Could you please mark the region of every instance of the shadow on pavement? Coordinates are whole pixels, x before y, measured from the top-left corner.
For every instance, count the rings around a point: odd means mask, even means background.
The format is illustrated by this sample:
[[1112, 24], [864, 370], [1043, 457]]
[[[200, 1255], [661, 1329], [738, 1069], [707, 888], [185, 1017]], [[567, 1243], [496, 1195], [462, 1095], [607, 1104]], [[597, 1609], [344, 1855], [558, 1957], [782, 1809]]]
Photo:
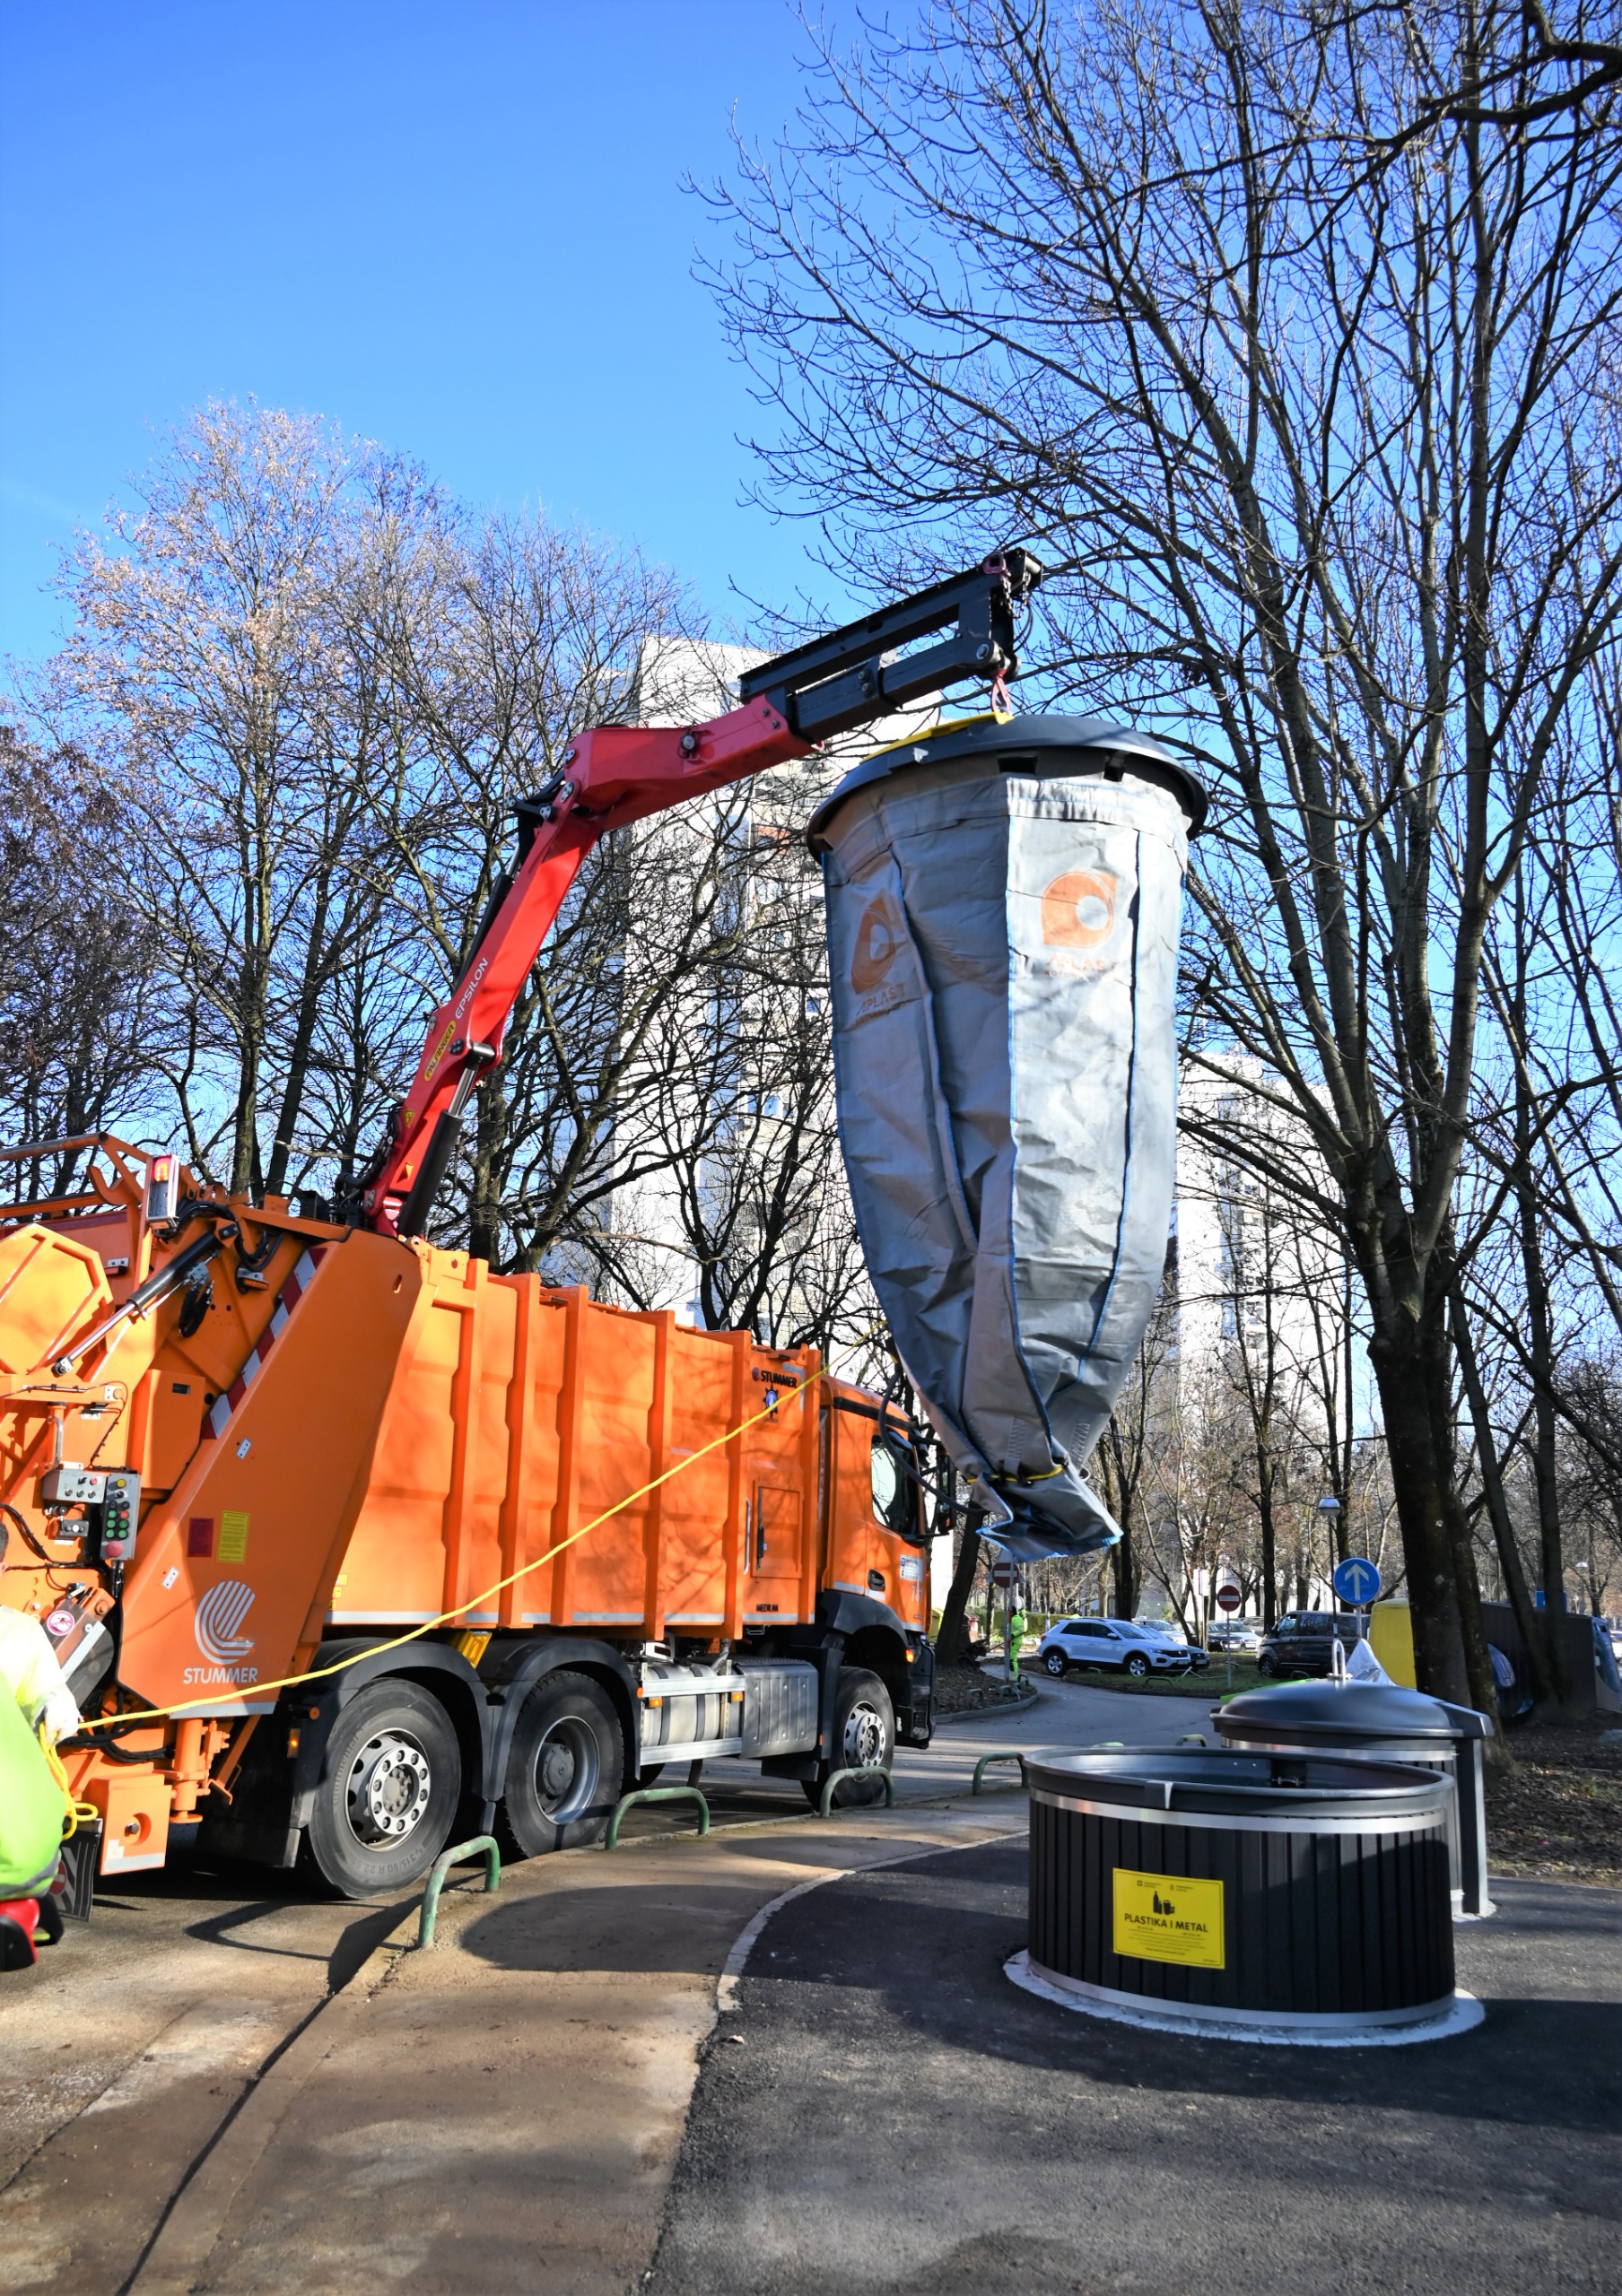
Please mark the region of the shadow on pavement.
[[1622, 1894], [1510, 1884], [1498, 1919], [1459, 1933], [1461, 1981], [1488, 2003], [1486, 2026], [1445, 2042], [1365, 2052], [1190, 2041], [1107, 2023], [1035, 2000], [1009, 1983], [1002, 1965], [1025, 1941], [1025, 1853], [1023, 1843], [988, 1845], [862, 1874], [789, 1903], [761, 1933], [731, 2014], [707, 2047], [650, 2286], [652, 2296], [699, 2296], [746, 2285], [755, 2296], [1015, 2290], [1077, 2296], [1129, 2287], [1158, 2296], [1269, 2296], [1273, 2291], [1515, 2296], [1616, 2285], [1622, 2163]]
[[1529, 1997], [1500, 1989], [1495, 1976], [1524, 1980], [1528, 1945], [1542, 1961], [1558, 1942], [1602, 1952], [1615, 1975], [1622, 1931], [1622, 1900], [1586, 1906], [1580, 1892], [1545, 1891], [1540, 1903], [1509, 1900], [1494, 1921], [1458, 1933], [1459, 1981], [1485, 2001], [1488, 2020], [1473, 2032], [1434, 2044], [1362, 2050], [1290, 2048], [1197, 2040], [1138, 2031], [1033, 2000], [1003, 1977], [1003, 1963], [1025, 1944], [1026, 1851], [1023, 1843], [942, 1856], [855, 1877], [784, 1909], [755, 1948], [747, 1973], [752, 1980], [880, 1992], [890, 2013], [927, 2040], [974, 2048], [1033, 2068], [1083, 2069], [1091, 2079], [1183, 2094], [1285, 2097], [1354, 2106], [1400, 2106], [1545, 2128], [1622, 2130], [1622, 2000]]

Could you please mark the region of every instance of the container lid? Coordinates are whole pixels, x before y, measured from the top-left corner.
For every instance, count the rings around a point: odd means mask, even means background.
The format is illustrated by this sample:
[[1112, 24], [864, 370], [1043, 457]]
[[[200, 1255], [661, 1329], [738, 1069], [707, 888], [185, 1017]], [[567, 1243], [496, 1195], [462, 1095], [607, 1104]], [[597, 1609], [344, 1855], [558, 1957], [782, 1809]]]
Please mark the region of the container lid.
[[1147, 1747], [1050, 1755], [1033, 1759], [1026, 1764], [1032, 1791], [1129, 1808], [1179, 1812], [1196, 1824], [1200, 1814], [1298, 1819], [1304, 1827], [1322, 1819], [1421, 1818], [1444, 1809], [1452, 1786], [1441, 1772], [1352, 1756], [1338, 1761], [1332, 1752]]
[[1221, 1735], [1249, 1742], [1301, 1737], [1329, 1744], [1400, 1740], [1434, 1739], [1456, 1742], [1495, 1735], [1492, 1719], [1476, 1710], [1446, 1703], [1403, 1685], [1318, 1678], [1243, 1693], [1223, 1705], [1216, 1719]]
[[847, 775], [813, 813], [807, 833], [814, 849], [837, 807], [861, 787], [919, 766], [944, 764], [979, 756], [1004, 761], [1010, 771], [1023, 768], [1036, 776], [1106, 771], [1115, 762], [1173, 791], [1187, 814], [1190, 836], [1199, 835], [1208, 811], [1207, 792], [1195, 774], [1154, 737], [1109, 720], [1035, 714], [1000, 718], [989, 715], [951, 722], [876, 752]]

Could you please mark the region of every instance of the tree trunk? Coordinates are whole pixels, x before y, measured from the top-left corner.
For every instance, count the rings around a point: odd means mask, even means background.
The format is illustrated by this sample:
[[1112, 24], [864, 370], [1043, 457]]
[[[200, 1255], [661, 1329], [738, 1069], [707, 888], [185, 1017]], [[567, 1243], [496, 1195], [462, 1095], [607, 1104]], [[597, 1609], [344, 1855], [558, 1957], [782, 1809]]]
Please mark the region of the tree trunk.
[[330, 872], [323, 867], [317, 883], [313, 916], [307, 941], [299, 999], [266, 1185], [266, 1195], [283, 1196], [297, 1126], [301, 1118], [322, 994], [327, 979], [327, 926], [330, 895]]
[[1467, 1313], [1456, 1291], [1451, 1306], [1453, 1340], [1475, 1433], [1487, 1508], [1508, 1597], [1525, 1650], [1533, 1696], [1540, 1704], [1554, 1695], [1543, 1620], [1537, 1614], [1511, 1522], [1489, 1413]]
[[499, 1067], [476, 1091], [469, 1217], [469, 1249], [473, 1257], [483, 1258], [495, 1268], [501, 1246], [501, 1150], [505, 1142], [508, 1106]]
[[965, 1523], [953, 1578], [944, 1607], [937, 1645], [937, 1656], [946, 1664], [966, 1664], [968, 1657], [964, 1630], [967, 1609], [981, 1554], [981, 1538], [972, 1524]]
[[[1546, 1616], [1557, 1616], [1565, 1609], [1564, 1558], [1556, 1458], [1557, 1426], [1551, 1395], [1555, 1368], [1547, 1287], [1532, 1190], [1523, 1186], [1520, 1192], [1519, 1222], [1522, 1264], [1525, 1276], [1529, 1347], [1532, 1375], [1533, 1445], [1532, 1455], [1539, 1540], [1539, 1563]], [[1571, 1698], [1572, 1686], [1565, 1636], [1556, 1627], [1545, 1636], [1551, 1694], [1563, 1703]]]
[[1260, 1527], [1261, 1556], [1261, 1578], [1264, 1631], [1271, 1632], [1278, 1618], [1277, 1558], [1277, 1526], [1272, 1502], [1271, 1477], [1266, 1455], [1259, 1450], [1258, 1509]]
[[1449, 1387], [1444, 1329], [1429, 1308], [1422, 1321], [1394, 1314], [1387, 1329], [1377, 1329], [1369, 1349], [1382, 1405], [1408, 1587], [1418, 1687], [1438, 1699], [1491, 1710], [1495, 1687], [1482, 1626], [1472, 1548], [1450, 1465], [1439, 1454], [1436, 1415]]
[[1122, 1518], [1122, 1537], [1110, 1553], [1112, 1587], [1112, 1615], [1129, 1620], [1135, 1617], [1141, 1592], [1142, 1572], [1129, 1521]]

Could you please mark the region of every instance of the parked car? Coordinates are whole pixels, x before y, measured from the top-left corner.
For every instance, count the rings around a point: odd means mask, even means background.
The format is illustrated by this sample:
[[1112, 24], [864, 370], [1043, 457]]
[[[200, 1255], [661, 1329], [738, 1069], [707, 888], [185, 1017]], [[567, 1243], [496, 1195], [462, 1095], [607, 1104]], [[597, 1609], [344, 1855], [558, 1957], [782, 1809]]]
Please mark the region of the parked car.
[[1249, 1621], [1224, 1619], [1211, 1623], [1208, 1632], [1209, 1648], [1215, 1653], [1253, 1654], [1261, 1649], [1261, 1637], [1256, 1627]]
[[1038, 1654], [1047, 1673], [1057, 1679], [1070, 1671], [1102, 1670], [1122, 1672], [1138, 1679], [1155, 1673], [1187, 1673], [1193, 1658], [1187, 1643], [1173, 1642], [1164, 1633], [1138, 1622], [1109, 1618], [1074, 1618], [1056, 1622], [1042, 1639]]
[[1202, 1671], [1209, 1667], [1209, 1653], [1201, 1646], [1190, 1640], [1184, 1632], [1170, 1622], [1155, 1620], [1138, 1620], [1134, 1622], [1146, 1633], [1158, 1638], [1186, 1656], [1191, 1671]]
[[1332, 1645], [1338, 1638], [1347, 1653], [1359, 1638], [1363, 1622], [1358, 1613], [1301, 1611], [1284, 1615], [1263, 1639], [1256, 1665], [1263, 1676], [1327, 1675], [1333, 1670]]

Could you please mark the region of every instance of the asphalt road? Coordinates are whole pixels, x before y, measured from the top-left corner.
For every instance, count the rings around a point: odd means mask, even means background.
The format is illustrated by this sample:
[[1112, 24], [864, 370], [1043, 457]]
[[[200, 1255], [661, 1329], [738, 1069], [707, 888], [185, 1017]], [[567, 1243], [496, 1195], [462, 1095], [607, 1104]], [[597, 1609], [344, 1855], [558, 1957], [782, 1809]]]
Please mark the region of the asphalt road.
[[1035, 2000], [1007, 1981], [1002, 1965], [1025, 1942], [1025, 1853], [1022, 1844], [973, 1848], [853, 1878], [788, 1904], [765, 1928], [703, 2057], [648, 2295], [981, 2296], [988, 2290], [1146, 2296], [1554, 2296], [1622, 2286], [1622, 1893], [1518, 1882], [1498, 1884], [1499, 1918], [1459, 1932], [1461, 1981], [1489, 2005], [1483, 2028], [1435, 2045], [1363, 2051], [1265, 2048], [1141, 2034]]
[[[111, 2290], [121, 2283], [175, 2187], [266, 2067], [333, 1995], [342, 1989], [415, 1899], [359, 1906], [320, 1896], [293, 1876], [244, 1868], [131, 1875], [99, 1897], [89, 1926], [70, 1926], [65, 1944], [43, 1952], [38, 1969], [0, 1979], [0, 2285]], [[1103, 1737], [1168, 1744], [1203, 1718], [1192, 1701], [1121, 1696], [1089, 1685], [1043, 1683], [1031, 1709], [948, 1722], [929, 1751], [902, 1750], [895, 1770], [902, 1804], [927, 1805], [967, 1789], [977, 1756], [990, 1749], [1087, 1744]], [[753, 1767], [716, 1765], [703, 1778], [717, 1832], [791, 1821], [790, 1839], [815, 1824], [798, 1784], [762, 1779]], [[625, 1841], [690, 1831], [691, 1813], [672, 1805], [632, 1813]], [[589, 1852], [541, 1862], [576, 1889]], [[986, 1812], [1017, 1805], [1007, 1791], [985, 1797]], [[1017, 1776], [1011, 1765], [990, 1782], [1011, 1787]], [[63, 2215], [71, 2196], [72, 2239], [65, 2240]]]

